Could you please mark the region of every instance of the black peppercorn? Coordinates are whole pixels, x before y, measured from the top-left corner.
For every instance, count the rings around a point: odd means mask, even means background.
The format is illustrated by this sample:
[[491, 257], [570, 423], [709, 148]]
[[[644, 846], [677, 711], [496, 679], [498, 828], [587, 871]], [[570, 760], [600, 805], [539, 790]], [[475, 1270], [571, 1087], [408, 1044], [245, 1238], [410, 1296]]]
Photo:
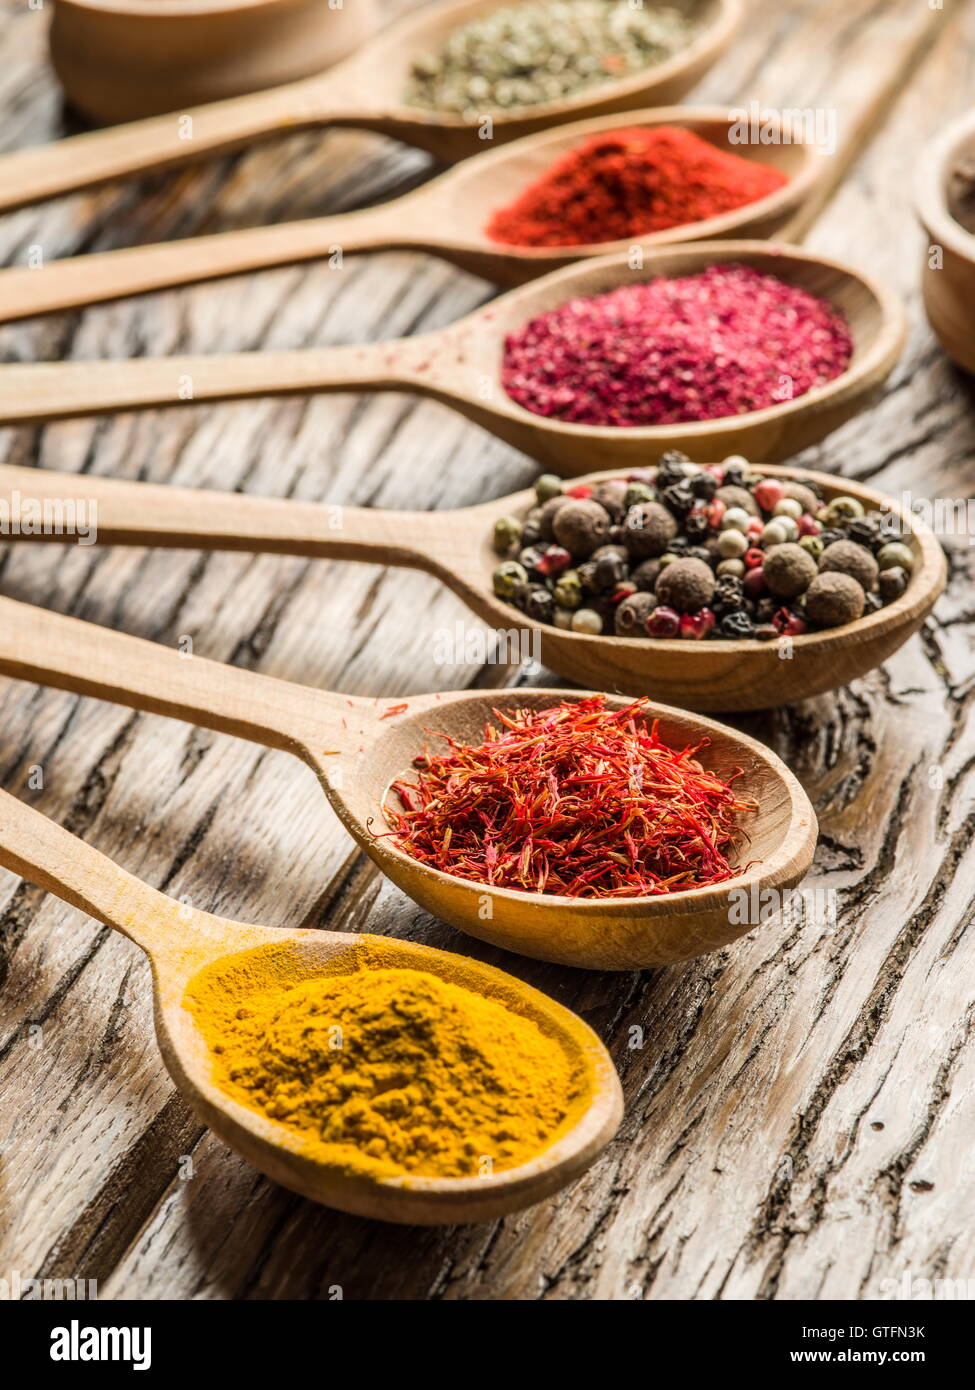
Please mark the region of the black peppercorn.
[[709, 502], [714, 499], [719, 484], [713, 474], [702, 471], [691, 478], [690, 482], [691, 490], [697, 499]]
[[836, 528], [825, 528], [819, 534], [818, 538], [824, 549], [831, 544], [837, 541], [846, 539], [846, 531]]
[[755, 614], [757, 622], [761, 624], [770, 623], [776, 611], [778, 606], [776, 601], [770, 597], [763, 597], [757, 601]]
[[525, 521], [522, 529], [521, 538], [521, 543], [527, 548], [533, 548], [538, 544], [541, 539], [541, 526], [538, 521], [529, 519]]
[[668, 546], [668, 553], [684, 556], [689, 548], [689, 542], [686, 536], [677, 536], [672, 539]]
[[686, 517], [695, 503], [695, 497], [689, 480], [683, 479], [665, 487], [661, 494], [661, 500], [676, 517], [681, 518]]
[[597, 577], [597, 564], [592, 559], [577, 565], [577, 573], [584, 593], [591, 596], [598, 592], [600, 586]]
[[700, 545], [696, 546], [689, 546], [684, 553], [686, 558], [692, 558], [699, 559], [713, 567], [714, 562], [712, 552], [705, 546]]
[[754, 625], [750, 617], [742, 610], [727, 613], [720, 619], [720, 629], [723, 637], [736, 640], [751, 638], [754, 634]]
[[595, 559], [595, 574], [597, 586], [602, 589], [614, 588], [628, 576], [628, 566], [625, 560], [615, 553], [611, 552]]
[[685, 534], [693, 541], [702, 541], [707, 538], [711, 530], [706, 511], [703, 507], [696, 507], [689, 512], [684, 520]]
[[879, 549], [881, 544], [880, 535], [880, 517], [867, 516], [851, 519], [846, 529], [846, 534], [848, 539], [873, 551]]
[[518, 557], [519, 563], [532, 575], [539, 573], [539, 565], [543, 556], [543, 550], [539, 547], [526, 547], [519, 552]]
[[741, 579], [732, 575], [723, 575], [718, 579], [711, 606], [718, 615], [725, 614], [741, 610], [744, 599], [744, 593]]
[[529, 588], [521, 606], [526, 614], [535, 621], [543, 623], [553, 623], [555, 614], [555, 600], [549, 590], [545, 586], [536, 585]]
[[724, 467], [723, 474], [723, 485], [744, 486], [745, 476], [745, 470], [740, 464], [729, 464]]

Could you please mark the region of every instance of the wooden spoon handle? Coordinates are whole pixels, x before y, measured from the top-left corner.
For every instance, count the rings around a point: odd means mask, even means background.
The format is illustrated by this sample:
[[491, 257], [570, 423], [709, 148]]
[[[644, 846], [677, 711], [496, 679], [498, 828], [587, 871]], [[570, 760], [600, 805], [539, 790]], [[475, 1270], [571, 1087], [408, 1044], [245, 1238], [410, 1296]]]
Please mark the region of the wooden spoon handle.
[[[66, 138], [43, 147], [29, 149], [0, 157], [0, 211], [9, 209], [140, 172], [168, 168], [217, 152], [234, 150], [271, 133], [298, 130], [351, 117], [354, 108], [340, 82], [317, 77], [226, 100]], [[334, 116], [328, 109], [334, 98]]]
[[[114, 544], [270, 553], [365, 561], [442, 573], [436, 548], [452, 530], [451, 514], [380, 510], [179, 488], [0, 464], [0, 517], [6, 520], [5, 538], [60, 542], [73, 538], [65, 523], [56, 529], [53, 518], [75, 516], [74, 535], [82, 522], [91, 540]], [[36, 523], [46, 509], [51, 520], [43, 530]]]
[[170, 915], [177, 910], [177, 904], [126, 871], [36, 810], [0, 790], [0, 865], [143, 944], [140, 924], [149, 921], [164, 906]]
[[331, 391], [407, 389], [430, 394], [435, 388], [423, 365], [442, 344], [441, 334], [429, 334], [394, 342], [354, 346], [115, 361], [0, 365], [0, 423], [23, 424], [194, 402], [214, 402], [270, 395], [306, 394]]
[[35, 268], [16, 267], [0, 271], [0, 320], [10, 321], [270, 267], [318, 259], [339, 270], [345, 254], [378, 249], [408, 249], [425, 245], [412, 205], [426, 201], [414, 195], [378, 207], [340, 215], [222, 233], [179, 241], [63, 259]]
[[323, 752], [341, 751], [350, 739], [343, 726], [346, 715], [366, 702], [341, 697], [195, 656], [6, 598], [0, 598], [0, 673], [159, 714], [177, 718], [296, 754], [313, 763]]

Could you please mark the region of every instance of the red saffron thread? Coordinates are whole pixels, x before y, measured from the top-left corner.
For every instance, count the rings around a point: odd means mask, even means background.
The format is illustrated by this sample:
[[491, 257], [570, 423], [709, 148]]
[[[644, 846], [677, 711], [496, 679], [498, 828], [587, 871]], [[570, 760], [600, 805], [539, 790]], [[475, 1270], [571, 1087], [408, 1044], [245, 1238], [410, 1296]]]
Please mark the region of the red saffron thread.
[[380, 721], [402, 714], [409, 708], [408, 701], [388, 706], [384, 713], [379, 716]]
[[619, 710], [608, 710], [604, 694], [542, 710], [493, 711], [500, 728], [488, 723], [483, 743], [470, 746], [438, 733], [450, 751], [416, 757], [417, 781], [397, 780], [390, 787], [401, 805], [383, 807], [398, 846], [419, 862], [461, 878], [494, 886], [566, 897], [619, 898], [667, 894], [720, 883], [743, 872], [730, 861], [747, 838], [737, 818], [758, 809], [754, 800], [736, 795], [732, 785], [742, 772], [732, 768], [724, 778], [703, 768], [696, 756], [710, 740], [678, 750], [660, 742], [657, 721], [648, 727], [642, 698]]
[[788, 181], [780, 170], [721, 148], [685, 128], [662, 126], [651, 128], [627, 128], [592, 136], [557, 161], [511, 203], [495, 211], [486, 227], [488, 237], [502, 244], [541, 247], [584, 245], [638, 237], [722, 215], [770, 195]]

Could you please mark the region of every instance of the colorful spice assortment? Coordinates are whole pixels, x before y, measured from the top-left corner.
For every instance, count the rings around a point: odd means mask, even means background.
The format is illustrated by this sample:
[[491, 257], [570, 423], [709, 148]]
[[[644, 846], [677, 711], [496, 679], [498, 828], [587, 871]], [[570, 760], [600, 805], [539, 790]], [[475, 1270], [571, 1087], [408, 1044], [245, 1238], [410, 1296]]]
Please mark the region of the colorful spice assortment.
[[617, 130], [593, 136], [565, 155], [509, 205], [495, 212], [485, 231], [496, 242], [518, 246], [549, 247], [582, 245], [639, 237], [723, 214], [766, 197], [787, 182], [785, 175], [772, 167], [719, 148], [691, 131], [677, 127], [663, 126]]
[[428, 972], [388, 964], [379, 946], [359, 943], [352, 964], [344, 954], [335, 973], [305, 977], [296, 962], [290, 971], [286, 948], [275, 946], [243, 954], [230, 973], [223, 961], [199, 974], [187, 990], [187, 1002], [213, 1053], [216, 1082], [229, 1096], [299, 1135], [308, 1157], [372, 1179], [405, 1174], [459, 1178], [515, 1167], [550, 1145], [576, 1118], [588, 1098], [583, 1064], [530, 1018], [493, 999]]
[[663, 62], [692, 41], [699, 26], [681, 10], [652, 5], [631, 6], [624, 0], [528, 0], [520, 4], [503, 6], [452, 31], [440, 49], [414, 61], [405, 97], [408, 104], [433, 110], [459, 113], [474, 119], [493, 110], [528, 107], [569, 98], [586, 89]]
[[531, 412], [569, 422], [600, 426], [633, 426], [683, 423], [744, 414], [799, 397], [839, 376], [851, 362], [852, 338], [844, 316], [827, 302], [794, 285], [739, 263], [720, 263], [694, 275], [626, 285], [598, 296], [575, 298], [535, 318], [505, 341], [501, 381], [510, 398]]
[[618, 898], [664, 894], [719, 883], [736, 875], [731, 859], [744, 839], [737, 817], [755, 809], [754, 803], [737, 796], [731, 785], [740, 773], [733, 768], [725, 778], [704, 770], [695, 757], [705, 743], [675, 751], [659, 740], [656, 722], [648, 728], [641, 699], [620, 710], [608, 709], [604, 694], [542, 710], [494, 711], [499, 728], [488, 724], [482, 744], [468, 746], [441, 734], [450, 751], [417, 757], [417, 781], [391, 784], [402, 806], [386, 806], [387, 816], [400, 846], [416, 860], [461, 878], [527, 892], [589, 898]]
[[493, 546], [503, 559], [493, 574], [494, 593], [538, 622], [592, 635], [657, 638], [769, 640], [849, 623], [901, 596], [909, 582], [915, 558], [894, 516], [866, 512], [858, 498], [840, 495], [827, 502], [809, 483], [766, 477], [738, 456], [717, 465], [699, 466], [672, 451], [656, 467], [597, 484], [565, 487], [555, 475], [543, 475], [536, 484], [537, 503], [524, 518], [504, 517], [495, 524]]

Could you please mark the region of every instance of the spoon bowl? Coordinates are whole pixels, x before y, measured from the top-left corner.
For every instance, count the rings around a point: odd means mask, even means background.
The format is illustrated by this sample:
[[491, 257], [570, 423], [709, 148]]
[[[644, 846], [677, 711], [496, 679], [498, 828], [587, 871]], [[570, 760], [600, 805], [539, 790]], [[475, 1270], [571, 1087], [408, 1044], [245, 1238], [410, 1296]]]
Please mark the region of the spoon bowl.
[[[648, 249], [635, 269], [627, 252], [576, 263], [510, 291], [444, 329], [410, 338], [363, 346], [120, 361], [17, 364], [0, 367], [0, 423], [14, 424], [186, 403], [353, 390], [403, 390], [443, 402], [511, 445], [565, 475], [644, 465], [666, 450], [679, 449], [698, 462], [734, 454], [775, 461], [813, 444], [858, 412], [880, 389], [900, 355], [906, 335], [906, 316], [894, 293], [861, 272], [794, 247], [762, 242], [733, 240]], [[502, 350], [508, 334], [573, 297], [599, 294], [627, 284], [698, 273], [714, 264], [737, 262], [799, 286], [829, 301], [846, 316], [855, 346], [849, 368], [827, 385], [769, 408], [711, 420], [670, 425], [615, 427], [569, 423], [532, 413], [511, 400], [501, 385]]]
[[[0, 791], [0, 863], [127, 935], [146, 952], [152, 965], [157, 1039], [168, 1072], [195, 1111], [222, 1141], [273, 1180], [307, 1198], [358, 1215], [411, 1224], [451, 1224], [490, 1220], [540, 1201], [578, 1177], [608, 1144], [618, 1127], [624, 1109], [619, 1079], [605, 1046], [580, 1018], [538, 991], [499, 970], [463, 957], [401, 940], [309, 930], [281, 931], [235, 922], [190, 909], [146, 885], [36, 811]], [[300, 1134], [231, 1098], [215, 1081], [213, 1053], [191, 1010], [193, 985], [203, 975], [238, 1002], [247, 999], [255, 953], [272, 982], [295, 984], [316, 976], [342, 974], [364, 969], [401, 968], [428, 973], [493, 1000], [529, 1019], [563, 1048], [582, 1084], [582, 1093], [550, 1145], [526, 1163], [477, 1178], [357, 1176], [316, 1156]]]
[[[46, 263], [43, 275], [23, 266], [0, 270], [0, 320], [10, 321], [260, 269], [327, 257], [338, 247], [343, 254], [394, 249], [428, 252], [502, 286], [520, 284], [580, 259], [626, 251], [636, 244], [647, 249], [683, 241], [772, 236], [801, 208], [822, 176], [823, 160], [812, 145], [791, 138], [793, 133], [777, 118], [774, 129], [782, 138], [773, 143], [733, 145], [729, 139], [735, 123], [726, 108], [675, 106], [602, 117], [559, 126], [476, 155], [403, 197], [366, 209], [338, 215], [225, 232], [171, 242], [79, 256]], [[731, 212], [624, 241], [551, 248], [507, 246], [491, 240], [485, 233], [491, 214], [532, 183], [561, 158], [594, 135], [624, 126], [646, 129], [667, 125], [691, 131], [718, 148], [781, 171], [789, 181], [768, 195]], [[142, 0], [158, 9], [158, 0]]]
[[[499, 8], [503, 0], [450, 0], [442, 4], [425, 5], [385, 30], [326, 73], [249, 94], [80, 135], [0, 158], [0, 211], [139, 173], [173, 167], [216, 153], [242, 148], [271, 135], [332, 125], [374, 130], [415, 145], [449, 164], [481, 152], [487, 139], [498, 142], [519, 138], [558, 123], [679, 101], [726, 49], [743, 14], [743, 0], [668, 0], [700, 21], [698, 36], [670, 59], [627, 77], [597, 85], [565, 100], [465, 117], [447, 112], [430, 112], [406, 104], [402, 96], [413, 60], [436, 49], [451, 31]], [[177, 5], [193, 0], [166, 0]]]
[[[764, 891], [783, 896], [801, 880], [811, 864], [817, 830], [815, 814], [798, 781], [778, 757], [757, 741], [703, 717], [663, 706], [646, 706], [646, 717], [660, 720], [661, 738], [678, 747], [710, 740], [700, 759], [709, 767], [743, 771], [736, 788], [759, 804], [746, 826], [749, 841], [738, 877], [717, 886], [658, 896], [610, 900], [567, 898], [495, 888], [431, 869], [406, 854], [390, 835], [383, 813], [390, 783], [410, 772], [413, 758], [433, 741], [428, 730], [479, 741], [495, 709], [545, 708], [563, 699], [582, 699], [581, 692], [533, 691], [456, 692], [417, 696], [395, 704], [322, 692], [196, 657], [189, 661], [161, 646], [6, 599], [0, 599], [0, 672], [190, 721], [295, 754], [314, 770], [332, 806], [359, 846], [409, 897], [442, 920], [487, 942], [540, 959], [587, 968], [629, 970], [679, 961], [726, 945], [758, 925], [755, 906]], [[621, 709], [630, 701], [610, 696], [608, 706]]]
[[[916, 559], [910, 583], [899, 599], [847, 626], [791, 637], [786, 660], [779, 644], [747, 640], [638, 639], [588, 635], [539, 624], [492, 594], [492, 574], [499, 560], [490, 543], [495, 521], [504, 516], [523, 517], [536, 500], [531, 489], [459, 511], [404, 513], [185, 489], [0, 465], [0, 501], [8, 517], [11, 541], [62, 541], [52, 525], [45, 532], [25, 524], [29, 510], [82, 514], [97, 506], [97, 539], [103, 543], [283, 554], [364, 561], [424, 570], [443, 580], [496, 635], [500, 654], [519, 662], [527, 649], [540, 664], [583, 686], [653, 698], [691, 710], [738, 711], [768, 708], [809, 698], [861, 678], [889, 658], [928, 618], [947, 581], [944, 552], [930, 529], [895, 501], [867, 487], [830, 474], [762, 464], [758, 468], [767, 476], [817, 485], [826, 500], [843, 494], [855, 496], [867, 509], [894, 514]], [[617, 476], [610, 472], [586, 476], [579, 481], [593, 485]]]

